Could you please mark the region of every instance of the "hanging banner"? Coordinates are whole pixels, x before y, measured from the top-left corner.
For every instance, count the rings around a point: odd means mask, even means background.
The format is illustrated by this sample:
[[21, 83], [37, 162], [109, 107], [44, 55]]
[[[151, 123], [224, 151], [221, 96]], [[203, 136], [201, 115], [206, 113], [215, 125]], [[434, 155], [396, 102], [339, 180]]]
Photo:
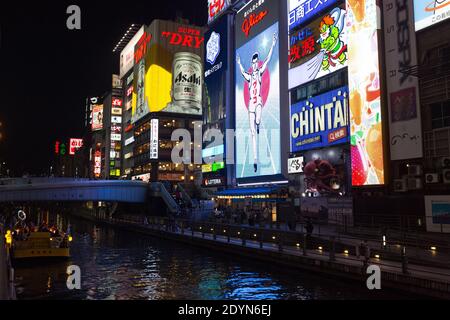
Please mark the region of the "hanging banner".
[[386, 0], [383, 5], [385, 32], [386, 74], [390, 128], [390, 142], [391, 160], [401, 160], [419, 158], [423, 157], [421, 118], [421, 113], [419, 101], [419, 95], [418, 78], [400, 72], [402, 69], [417, 65], [417, 57], [416, 38], [414, 29], [413, 12], [413, 0]]

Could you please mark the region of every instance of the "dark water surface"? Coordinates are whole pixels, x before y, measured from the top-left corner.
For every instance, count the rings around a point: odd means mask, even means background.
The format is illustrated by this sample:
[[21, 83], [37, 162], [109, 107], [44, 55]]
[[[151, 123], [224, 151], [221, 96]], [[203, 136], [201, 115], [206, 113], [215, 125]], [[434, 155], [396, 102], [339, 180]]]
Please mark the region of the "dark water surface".
[[[365, 283], [353, 282], [329, 279], [319, 275], [234, 257], [178, 243], [154, 238], [81, 220], [70, 218], [74, 240], [71, 250], [72, 256], [70, 260], [22, 265], [16, 266], [16, 284], [19, 299], [207, 299], [294, 299], [305, 300], [316, 299], [320, 300], [335, 299], [404, 299], [412, 297], [405, 294], [384, 289], [377, 292], [372, 292], [365, 288]], [[79, 265], [82, 273], [82, 289], [77, 291], [68, 290], [66, 284], [66, 269], [68, 265]]]

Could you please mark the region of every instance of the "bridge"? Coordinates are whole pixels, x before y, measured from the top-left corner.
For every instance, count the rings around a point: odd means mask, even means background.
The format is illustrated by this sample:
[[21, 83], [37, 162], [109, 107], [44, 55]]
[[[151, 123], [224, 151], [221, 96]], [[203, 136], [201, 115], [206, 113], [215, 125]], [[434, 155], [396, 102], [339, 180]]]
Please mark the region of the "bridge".
[[0, 203], [17, 203], [38, 202], [78, 202], [95, 201], [138, 204], [143, 204], [148, 203], [151, 197], [159, 197], [165, 202], [170, 212], [177, 212], [179, 208], [172, 196], [166, 189], [162, 183], [156, 182], [150, 184], [140, 181], [118, 180], [96, 180], [64, 178], [9, 178], [7, 179], [0, 179]]

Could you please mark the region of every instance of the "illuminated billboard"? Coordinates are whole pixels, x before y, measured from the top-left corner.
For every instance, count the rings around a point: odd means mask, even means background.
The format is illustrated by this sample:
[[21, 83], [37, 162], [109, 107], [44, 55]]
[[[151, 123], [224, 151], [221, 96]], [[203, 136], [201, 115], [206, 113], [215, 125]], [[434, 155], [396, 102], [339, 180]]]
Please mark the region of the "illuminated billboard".
[[71, 138], [70, 141], [69, 154], [71, 155], [75, 155], [76, 151], [82, 147], [83, 145], [83, 139], [79, 139]]
[[212, 22], [220, 16], [230, 5], [231, 0], [208, 0], [208, 24]]
[[92, 115], [92, 131], [102, 130], [103, 128], [103, 105], [95, 105], [93, 106]]
[[301, 101], [291, 106], [291, 151], [296, 152], [324, 147], [349, 142], [349, 120], [348, 97], [348, 87], [344, 87]]
[[120, 55], [120, 78], [123, 78], [127, 72], [133, 68], [134, 64], [134, 52], [135, 46], [144, 33], [144, 26], [142, 26], [129, 42], [122, 51]]
[[205, 35], [206, 49], [204, 62], [205, 70], [205, 76], [206, 98], [204, 119], [206, 119], [208, 123], [213, 123], [223, 118], [225, 114], [226, 92], [226, 72], [228, 63], [227, 59], [228, 47], [228, 27], [227, 18], [223, 17], [218, 20], [216, 24], [207, 31]]
[[236, 175], [237, 179], [264, 177], [269, 181], [271, 176], [281, 175], [280, 118], [280, 86], [279, 63], [279, 46], [278, 35], [279, 29], [278, 16], [279, 12], [277, 0], [267, 0], [265, 1], [251, 1], [238, 12], [236, 19], [236, 76], [235, 80], [236, 148]]
[[328, 8], [339, 0], [289, 0], [289, 11], [288, 20], [289, 30], [291, 30], [298, 26], [303, 24], [313, 17], [318, 13]]
[[383, 2], [385, 33], [386, 74], [389, 74], [386, 78], [388, 101], [389, 118], [390, 150], [391, 160], [401, 160], [419, 158], [423, 157], [422, 137], [421, 114], [419, 94], [419, 82], [418, 78], [399, 72], [399, 70], [417, 65], [417, 51], [413, 17], [413, 0], [406, 0], [399, 2], [395, 0], [387, 0]]
[[165, 112], [198, 115], [202, 115], [202, 100], [203, 80], [202, 55], [204, 44], [203, 30], [197, 27], [179, 24], [170, 21], [154, 20], [144, 33], [135, 48], [134, 89], [132, 100], [132, 122], [134, 123], [150, 112]]
[[94, 174], [96, 178], [99, 178], [101, 175], [101, 169], [102, 159], [102, 155], [100, 150], [98, 150], [95, 152], [94, 159]]
[[416, 0], [414, 3], [415, 30], [417, 31], [428, 27], [435, 24], [443, 21], [450, 18], [450, 0]]
[[347, 0], [347, 7], [349, 28], [348, 37], [348, 49], [349, 63], [348, 67], [349, 79], [349, 93], [350, 112], [352, 175], [352, 186], [378, 185], [385, 183], [384, 172], [384, 158], [382, 117], [381, 106], [381, 97], [380, 93], [381, 85], [379, 66], [379, 50], [377, 26], [378, 17], [376, 0]]
[[334, 72], [347, 66], [348, 60], [347, 43], [347, 14], [345, 4], [342, 4], [327, 11], [304, 27], [291, 31], [289, 38], [289, 43], [290, 47], [288, 61], [289, 59], [289, 90], [303, 84]]

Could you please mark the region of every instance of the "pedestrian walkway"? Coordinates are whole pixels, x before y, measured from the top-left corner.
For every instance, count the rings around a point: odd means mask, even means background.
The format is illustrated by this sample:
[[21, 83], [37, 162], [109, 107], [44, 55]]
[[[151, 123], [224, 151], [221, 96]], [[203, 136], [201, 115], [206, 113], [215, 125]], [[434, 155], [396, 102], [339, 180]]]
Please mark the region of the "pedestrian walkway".
[[[347, 247], [352, 248], [358, 247], [363, 240], [367, 240], [368, 247], [374, 250], [381, 251], [386, 257], [388, 256], [392, 259], [399, 260], [403, 249], [404, 244], [407, 248], [407, 257], [419, 265], [426, 266], [446, 268], [450, 269], [450, 245], [443, 247], [438, 245], [433, 241], [431, 236], [426, 240], [421, 239], [413, 242], [404, 240], [394, 234], [386, 235], [385, 238], [380, 234], [377, 240], [372, 234], [369, 238], [350, 234], [339, 231], [338, 227], [334, 225], [315, 225], [311, 236], [319, 240], [328, 241], [332, 236], [339, 243]], [[255, 228], [255, 230], [273, 230], [285, 232], [296, 232], [301, 233], [305, 232], [303, 225], [298, 224], [294, 230], [290, 230], [286, 224], [279, 224], [278, 228], [272, 227], [271, 229], [267, 223], [264, 229], [259, 226], [251, 226], [244, 224], [242, 225], [232, 225], [235, 227]]]

